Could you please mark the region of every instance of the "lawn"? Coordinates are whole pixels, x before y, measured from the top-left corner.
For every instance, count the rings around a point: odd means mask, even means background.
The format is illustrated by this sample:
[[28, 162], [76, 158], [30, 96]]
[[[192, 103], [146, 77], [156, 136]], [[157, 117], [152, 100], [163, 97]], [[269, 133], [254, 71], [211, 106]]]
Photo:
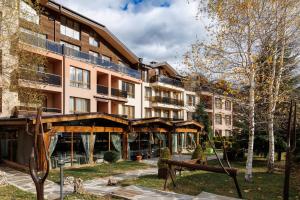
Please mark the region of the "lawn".
[[25, 192], [13, 186], [9, 185], [7, 186], [1, 186], [0, 189], [0, 199], [3, 200], [28, 200], [35, 199], [35, 195], [31, 193]]
[[[243, 198], [248, 199], [262, 200], [281, 199], [283, 187], [283, 182], [284, 176], [280, 171], [273, 174], [266, 173], [266, 162], [263, 160], [255, 160], [254, 165], [254, 183], [246, 183], [244, 180], [244, 170], [245, 162], [235, 162], [230, 164], [239, 169], [238, 180], [243, 194]], [[192, 195], [196, 195], [203, 191], [228, 196], [237, 197], [235, 186], [231, 178], [224, 174], [219, 174], [200, 171], [195, 171], [183, 173], [181, 177], [177, 176], [176, 181], [177, 187], [173, 188], [170, 180], [169, 179], [168, 190], [180, 193]], [[129, 185], [136, 185], [153, 188], [161, 190], [163, 189], [164, 179], [157, 179], [157, 175], [148, 175], [132, 180], [125, 180], [120, 183], [124, 186]], [[300, 199], [296, 191], [295, 186], [290, 190], [291, 199]], [[209, 165], [217, 165], [216, 161], [209, 161]]]
[[[77, 168], [68, 168], [64, 169], [64, 177], [71, 176], [75, 177], [76, 178], [80, 178], [83, 180], [88, 180], [98, 178], [105, 177], [118, 174], [123, 173], [126, 171], [149, 168], [151, 166], [144, 163], [141, 163], [133, 161], [122, 161], [120, 162], [114, 163], [110, 165], [105, 163], [92, 166], [83, 167]], [[60, 179], [60, 173], [58, 169], [54, 169], [56, 170], [51, 170], [49, 174], [48, 179], [57, 183], [59, 183]]]

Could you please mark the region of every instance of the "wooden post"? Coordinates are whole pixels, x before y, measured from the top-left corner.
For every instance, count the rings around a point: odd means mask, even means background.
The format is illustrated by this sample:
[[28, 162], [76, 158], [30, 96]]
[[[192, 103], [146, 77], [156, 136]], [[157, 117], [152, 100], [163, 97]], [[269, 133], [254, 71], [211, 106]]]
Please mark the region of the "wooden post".
[[123, 159], [126, 160], [128, 159], [128, 133], [126, 132], [125, 131], [122, 135], [123, 140], [123, 144], [122, 149], [123, 153], [122, 156], [123, 154]]
[[[172, 150], [172, 132], [168, 132], [168, 138], [169, 146], [168, 144], [170, 152], [172, 154], [173, 153]], [[173, 130], [174, 132], [175, 134], [175, 129]]]
[[111, 140], [111, 136], [109, 131], [108, 140], [108, 146], [109, 150], [108, 148], [109, 152], [111, 149], [111, 144], [110, 146]]
[[199, 132], [197, 132], [196, 135], [196, 145], [199, 145], [200, 144], [199, 139], [200, 139], [199, 136]]
[[93, 163], [93, 159], [94, 145], [92, 149], [91, 147], [91, 144], [95, 142], [94, 139], [93, 134], [94, 136], [94, 131], [95, 125], [94, 127], [93, 125], [92, 130], [90, 133], [90, 142], [89, 140], [90, 144], [89, 152], [90, 150], [89, 155], [90, 155], [89, 158], [89, 163], [92, 164]]
[[73, 132], [71, 132], [71, 166], [73, 166], [73, 149], [74, 151], [73, 146]]

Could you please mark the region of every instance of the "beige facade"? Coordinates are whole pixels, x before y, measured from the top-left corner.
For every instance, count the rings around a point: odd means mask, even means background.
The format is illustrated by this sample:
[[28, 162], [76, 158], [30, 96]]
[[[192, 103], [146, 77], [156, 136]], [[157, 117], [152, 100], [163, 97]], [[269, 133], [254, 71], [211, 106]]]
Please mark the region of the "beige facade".
[[[20, 79], [19, 84], [25, 87], [33, 87], [40, 91], [45, 97], [43, 104], [45, 115], [78, 113], [87, 112], [96, 112], [120, 115], [125, 115], [132, 119], [157, 117], [169, 119], [173, 121], [186, 120], [191, 120], [197, 104], [201, 101], [207, 102], [206, 110], [211, 118], [214, 132], [218, 131], [224, 136], [228, 136], [232, 128], [232, 109], [231, 100], [223, 96], [208, 92], [197, 92], [186, 90], [183, 81], [184, 77], [180, 76], [167, 62], [146, 65], [103, 26], [53, 2], [49, 1], [44, 8], [49, 12], [49, 16], [32, 16], [23, 20], [40, 25], [43, 32], [39, 35], [31, 32], [22, 26], [20, 34], [25, 36], [19, 43], [20, 47], [33, 53], [42, 55], [47, 59], [45, 70], [37, 72], [46, 78], [37, 84], [25, 79]], [[2, 83], [2, 117], [10, 117], [13, 112], [28, 114], [31, 110], [18, 101], [18, 94], [12, 93], [4, 88]], [[6, 50], [2, 48], [2, 65], [8, 65], [7, 61], [18, 60], [6, 54]], [[70, 27], [64, 25], [64, 20], [69, 20]], [[222, 105], [216, 104], [219, 98]], [[11, 44], [6, 42], [4, 46]], [[227, 106], [230, 101], [230, 108]], [[5, 99], [9, 99], [8, 104]]]

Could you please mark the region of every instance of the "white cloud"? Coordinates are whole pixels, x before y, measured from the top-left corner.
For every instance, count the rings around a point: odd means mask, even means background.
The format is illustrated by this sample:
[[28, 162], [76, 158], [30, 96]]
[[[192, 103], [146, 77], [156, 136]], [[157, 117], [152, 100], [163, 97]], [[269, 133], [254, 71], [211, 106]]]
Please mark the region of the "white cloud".
[[206, 35], [203, 23], [207, 20], [196, 20], [197, 9], [198, 7], [196, 1], [176, 0], [169, 0], [170, 7], [158, 7], [167, 0], [154, 1], [146, 0], [138, 4], [129, 3], [126, 11], [121, 9], [130, 1], [128, 0], [96, 0], [92, 1], [80, 0], [55, 0], [63, 5], [104, 25], [113, 33], [129, 48], [139, 57], [143, 57], [145, 61], [167, 61], [176, 67], [180, 67], [182, 60], [182, 55], [196, 39], [205, 39]]

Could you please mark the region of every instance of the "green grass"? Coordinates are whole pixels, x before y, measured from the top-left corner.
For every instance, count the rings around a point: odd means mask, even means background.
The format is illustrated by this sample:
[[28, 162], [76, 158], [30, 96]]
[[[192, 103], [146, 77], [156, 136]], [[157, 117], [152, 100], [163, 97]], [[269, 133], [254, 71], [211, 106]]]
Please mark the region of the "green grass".
[[[87, 180], [104, 177], [118, 174], [123, 173], [126, 171], [149, 168], [150, 166], [146, 164], [133, 161], [122, 161], [120, 162], [114, 163], [110, 165], [111, 164], [104, 164], [106, 163], [95, 165], [96, 166], [91, 166], [76, 168], [68, 168], [64, 169], [64, 177], [71, 176], [75, 177], [76, 178], [80, 178], [83, 180]], [[54, 169], [56, 170], [51, 170], [49, 174], [48, 179], [57, 183], [60, 181], [60, 173], [58, 169]]]
[[[244, 199], [262, 200], [281, 199], [283, 187], [283, 181], [284, 177], [282, 173], [276, 173], [272, 174], [266, 173], [266, 161], [262, 160], [255, 160], [254, 165], [254, 183], [248, 183], [244, 182], [245, 162], [236, 162], [232, 163], [233, 167], [239, 168], [238, 181], [242, 191], [243, 197]], [[219, 174], [201, 171], [194, 171], [190, 172], [184, 172], [181, 177], [179, 176], [176, 177], [176, 183], [177, 187], [174, 189], [169, 179], [168, 190], [178, 193], [193, 195], [198, 195], [202, 191], [204, 191], [227, 196], [237, 197], [235, 186], [233, 180], [225, 174]], [[157, 179], [157, 175], [148, 175], [132, 180], [125, 180], [120, 183], [124, 186], [131, 185], [136, 185], [153, 188], [161, 190], [163, 189], [164, 179]], [[298, 199], [295, 188], [292, 187], [290, 193], [292, 199]], [[210, 161], [208, 165], [217, 165], [217, 161]]]
[[0, 199], [3, 200], [33, 200], [35, 199], [35, 195], [31, 193], [25, 192], [13, 186], [9, 185], [7, 186], [1, 186], [0, 189]]

